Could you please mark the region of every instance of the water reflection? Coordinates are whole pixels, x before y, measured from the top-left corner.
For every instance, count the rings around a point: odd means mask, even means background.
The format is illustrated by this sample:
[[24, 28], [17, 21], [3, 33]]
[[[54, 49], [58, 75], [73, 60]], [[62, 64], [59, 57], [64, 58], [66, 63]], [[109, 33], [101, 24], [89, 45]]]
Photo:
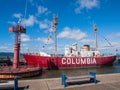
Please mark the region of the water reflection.
[[120, 73], [120, 62], [119, 64], [117, 63], [116, 63], [112, 66], [97, 67], [95, 68], [96, 67], [92, 68], [80, 68], [68, 69], [54, 70], [43, 70], [43, 72], [42, 76], [35, 77], [34, 79], [37, 78], [35, 79], [48, 78], [56, 78], [60, 77], [62, 73], [64, 73], [69, 76], [73, 76], [86, 75], [91, 71], [93, 71], [97, 73], [98, 74], [107, 74], [116, 73]]

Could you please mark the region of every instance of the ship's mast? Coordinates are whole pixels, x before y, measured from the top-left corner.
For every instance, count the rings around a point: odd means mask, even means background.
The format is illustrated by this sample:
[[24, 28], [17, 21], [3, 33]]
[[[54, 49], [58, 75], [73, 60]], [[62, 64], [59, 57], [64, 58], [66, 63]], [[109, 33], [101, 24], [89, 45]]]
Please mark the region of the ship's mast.
[[97, 52], [98, 50], [98, 45], [97, 32], [97, 27], [94, 23], [94, 30], [95, 38], [95, 42], [96, 48], [95, 48]]
[[53, 24], [52, 28], [54, 32], [54, 54], [56, 57], [57, 53], [57, 37], [56, 32], [57, 20], [57, 16], [54, 16], [53, 19]]

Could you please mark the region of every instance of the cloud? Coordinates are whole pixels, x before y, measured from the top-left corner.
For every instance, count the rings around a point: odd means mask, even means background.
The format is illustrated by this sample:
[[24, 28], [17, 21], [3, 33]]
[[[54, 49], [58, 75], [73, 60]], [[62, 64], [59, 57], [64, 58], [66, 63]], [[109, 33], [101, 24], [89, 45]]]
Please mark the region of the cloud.
[[3, 52], [13, 52], [13, 47], [8, 45], [3, 45], [5, 46], [0, 46], [0, 51]]
[[41, 37], [43, 38], [40, 37], [36, 39], [36, 40], [41, 42], [45, 44], [52, 44], [53, 42], [53, 41], [50, 37], [49, 39], [47, 38]]
[[119, 47], [120, 49], [120, 42], [112, 42], [112, 46], [117, 47]]
[[4, 46], [0, 46], [0, 49], [7, 49], [9, 47]]
[[21, 44], [21, 47], [26, 47], [28, 45], [26, 44]]
[[[14, 13], [12, 16], [16, 18], [21, 19], [22, 16], [24, 16], [20, 13]], [[17, 23], [14, 21], [8, 21], [7, 23], [12, 25], [16, 25]]]
[[41, 14], [42, 14], [48, 11], [48, 8], [42, 6], [38, 6], [38, 15]]
[[13, 17], [17, 18], [21, 18], [22, 16], [22, 14], [20, 13], [17, 13], [13, 14]]
[[30, 15], [29, 18], [22, 21], [22, 24], [26, 26], [33, 26], [34, 25], [36, 21], [36, 17], [32, 15]]
[[49, 27], [51, 24], [51, 22], [49, 20], [45, 19], [44, 21], [40, 21], [39, 24], [40, 29], [49, 29]]
[[15, 25], [16, 25], [16, 22], [14, 21], [8, 21], [8, 24]]
[[61, 33], [59, 33], [57, 37], [60, 38], [65, 38], [70, 39], [79, 40], [84, 38], [87, 37], [87, 34], [83, 32], [79, 29], [72, 29], [68, 27], [65, 27]]
[[120, 49], [120, 42], [116, 42], [112, 41], [110, 46], [108, 43], [104, 42], [104, 43], [99, 45], [100, 48], [105, 49], [109, 49], [110, 50], [114, 48], [114, 52], [116, 49]]
[[81, 13], [81, 10], [85, 9], [89, 9], [89, 10], [96, 7], [99, 7], [99, 0], [77, 0], [76, 4], [77, 6], [75, 9], [76, 14], [77, 13]]
[[43, 6], [37, 6], [37, 11], [36, 15], [38, 16], [42, 14], [47, 15], [51, 13], [51, 11], [47, 10], [49, 9]]
[[117, 33], [106, 36], [109, 40], [110, 39], [120, 38], [120, 32], [117, 32]]
[[21, 34], [21, 40], [22, 42], [26, 42], [30, 41], [30, 37], [29, 36], [25, 34]]
[[43, 29], [48, 28], [48, 25], [46, 23], [40, 22], [40, 28]]
[[95, 40], [93, 39], [83, 38], [85, 39], [81, 39], [80, 42], [84, 44], [94, 44], [95, 42]]

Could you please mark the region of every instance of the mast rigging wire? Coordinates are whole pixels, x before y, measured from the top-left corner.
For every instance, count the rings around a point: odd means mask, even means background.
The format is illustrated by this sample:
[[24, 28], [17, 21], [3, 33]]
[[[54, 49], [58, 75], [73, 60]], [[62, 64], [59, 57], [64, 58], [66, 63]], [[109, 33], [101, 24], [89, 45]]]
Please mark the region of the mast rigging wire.
[[[24, 17], [24, 21], [26, 17], [27, 7], [27, 0], [26, 0], [25, 8]], [[26, 28], [26, 25], [25, 26]]]

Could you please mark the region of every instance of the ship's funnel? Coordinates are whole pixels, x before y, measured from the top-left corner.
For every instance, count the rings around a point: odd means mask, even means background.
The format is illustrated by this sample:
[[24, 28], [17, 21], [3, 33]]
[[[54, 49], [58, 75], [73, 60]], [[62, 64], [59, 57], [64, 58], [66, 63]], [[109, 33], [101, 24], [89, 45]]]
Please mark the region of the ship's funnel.
[[84, 51], [90, 51], [90, 46], [88, 45], [84, 45], [83, 48]]

